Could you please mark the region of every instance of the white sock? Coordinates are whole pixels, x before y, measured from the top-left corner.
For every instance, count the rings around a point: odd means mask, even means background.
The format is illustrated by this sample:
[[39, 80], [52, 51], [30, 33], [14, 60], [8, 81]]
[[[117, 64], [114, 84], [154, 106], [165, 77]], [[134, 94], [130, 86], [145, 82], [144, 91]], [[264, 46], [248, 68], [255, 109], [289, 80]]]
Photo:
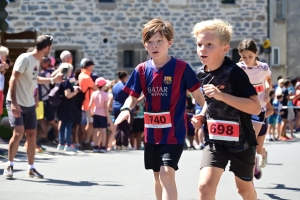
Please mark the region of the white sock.
[[95, 145], [95, 144], [96, 143], [92, 142], [90, 143], [93, 148]]
[[34, 167], [34, 165], [28, 165], [28, 170], [35, 168]]
[[201, 143], [198, 145], [203, 146], [204, 146], [204, 143]]
[[8, 161], [7, 164], [9, 166], [14, 166], [14, 162]]

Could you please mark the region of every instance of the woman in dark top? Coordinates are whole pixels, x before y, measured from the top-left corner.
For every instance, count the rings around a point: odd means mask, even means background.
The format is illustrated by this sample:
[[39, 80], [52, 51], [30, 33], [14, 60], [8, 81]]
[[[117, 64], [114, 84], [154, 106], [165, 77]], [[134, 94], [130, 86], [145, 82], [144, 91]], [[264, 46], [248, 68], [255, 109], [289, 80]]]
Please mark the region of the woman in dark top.
[[[113, 106], [112, 104], [114, 117], [116, 119], [120, 113], [120, 109], [123, 105], [128, 96], [128, 94], [122, 90], [126, 83], [128, 79], [128, 75], [127, 72], [123, 71], [119, 71], [118, 74], [119, 81], [114, 85], [112, 89], [113, 99]], [[123, 145], [123, 149], [128, 147], [128, 141], [131, 128], [131, 124], [129, 124], [126, 120], [121, 123], [117, 125], [116, 134], [115, 139], [116, 137], [116, 143], [117, 149], [120, 149]]]
[[59, 124], [59, 143], [57, 149], [60, 150], [77, 152], [77, 149], [73, 146], [71, 141], [71, 137], [73, 122], [73, 114], [72, 110], [75, 105], [75, 100], [74, 96], [79, 92], [80, 88], [75, 86], [73, 87], [69, 80], [69, 78], [71, 75], [73, 67], [72, 65], [67, 63], [62, 63], [56, 72], [62, 72], [66, 68], [68, 72], [67, 79], [60, 83], [59, 89], [59, 93], [61, 97], [61, 103], [57, 108], [57, 117], [59, 121], [58, 126]]

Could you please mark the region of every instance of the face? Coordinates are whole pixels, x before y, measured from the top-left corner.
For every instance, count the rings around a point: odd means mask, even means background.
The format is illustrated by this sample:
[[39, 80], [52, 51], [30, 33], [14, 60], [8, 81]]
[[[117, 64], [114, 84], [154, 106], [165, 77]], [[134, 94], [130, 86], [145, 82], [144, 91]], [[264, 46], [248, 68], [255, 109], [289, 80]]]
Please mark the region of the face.
[[148, 40], [150, 41], [146, 41], [144, 44], [145, 49], [147, 50], [151, 58], [155, 60], [158, 60], [167, 56], [168, 54], [168, 49], [172, 46], [173, 40], [169, 41], [158, 32], [157, 32]]
[[218, 68], [222, 63], [224, 59], [225, 54], [227, 53], [230, 47], [228, 44], [222, 44], [221, 42], [214, 32], [210, 31], [202, 31], [204, 32], [199, 33], [196, 39], [197, 45], [197, 53], [200, 59], [203, 64], [209, 67]]
[[0, 57], [2, 62], [6, 62], [8, 55], [1, 55]]
[[46, 69], [51, 68], [51, 63], [49, 62], [41, 62], [41, 67], [42, 69]]
[[94, 68], [94, 65], [89, 65], [91, 66], [86, 67], [86, 70], [90, 72], [92, 72]]
[[240, 53], [241, 58], [247, 66], [255, 66], [257, 65], [256, 62], [257, 53], [255, 53], [249, 50], [245, 50]]
[[52, 48], [52, 44], [51, 46], [48, 46], [44, 48], [44, 57], [48, 57], [49, 54]]
[[66, 60], [67, 63], [72, 64], [73, 62], [73, 56], [71, 55], [69, 55]]

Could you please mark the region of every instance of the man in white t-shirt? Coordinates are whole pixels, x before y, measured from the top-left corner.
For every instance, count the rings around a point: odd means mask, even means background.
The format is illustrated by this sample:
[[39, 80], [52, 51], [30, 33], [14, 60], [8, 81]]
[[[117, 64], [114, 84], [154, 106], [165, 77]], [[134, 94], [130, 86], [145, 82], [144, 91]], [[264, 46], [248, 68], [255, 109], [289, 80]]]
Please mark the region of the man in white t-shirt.
[[14, 163], [13, 161], [18, 149], [19, 143], [25, 132], [26, 134], [27, 143], [28, 171], [28, 177], [43, 178], [43, 175], [37, 172], [33, 165], [36, 145], [36, 135], [37, 121], [34, 95], [34, 91], [37, 84], [52, 84], [61, 82], [62, 78], [62, 74], [59, 74], [52, 78], [50, 77], [42, 77], [38, 76], [38, 71], [40, 64], [39, 62], [43, 56], [47, 56], [51, 50], [53, 37], [46, 35], [42, 35], [37, 38], [35, 49], [31, 52], [21, 54], [17, 59], [14, 65], [11, 77], [9, 83], [9, 89], [7, 94], [6, 103], [10, 125], [13, 127], [13, 135], [9, 142], [8, 155], [8, 161], [7, 166], [4, 170], [3, 175], [9, 178], [13, 178], [13, 167]]

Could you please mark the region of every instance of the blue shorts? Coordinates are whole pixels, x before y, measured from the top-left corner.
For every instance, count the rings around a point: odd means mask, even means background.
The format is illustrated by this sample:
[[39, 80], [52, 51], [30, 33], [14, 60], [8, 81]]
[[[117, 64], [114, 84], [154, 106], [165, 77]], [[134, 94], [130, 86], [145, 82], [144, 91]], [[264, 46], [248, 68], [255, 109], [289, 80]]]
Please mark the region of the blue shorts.
[[107, 118], [106, 116], [94, 115], [93, 118], [93, 127], [96, 128], [107, 128], [108, 126]]
[[277, 114], [272, 114], [272, 115], [268, 117], [268, 124], [275, 126], [277, 122], [277, 116], [278, 118]]

